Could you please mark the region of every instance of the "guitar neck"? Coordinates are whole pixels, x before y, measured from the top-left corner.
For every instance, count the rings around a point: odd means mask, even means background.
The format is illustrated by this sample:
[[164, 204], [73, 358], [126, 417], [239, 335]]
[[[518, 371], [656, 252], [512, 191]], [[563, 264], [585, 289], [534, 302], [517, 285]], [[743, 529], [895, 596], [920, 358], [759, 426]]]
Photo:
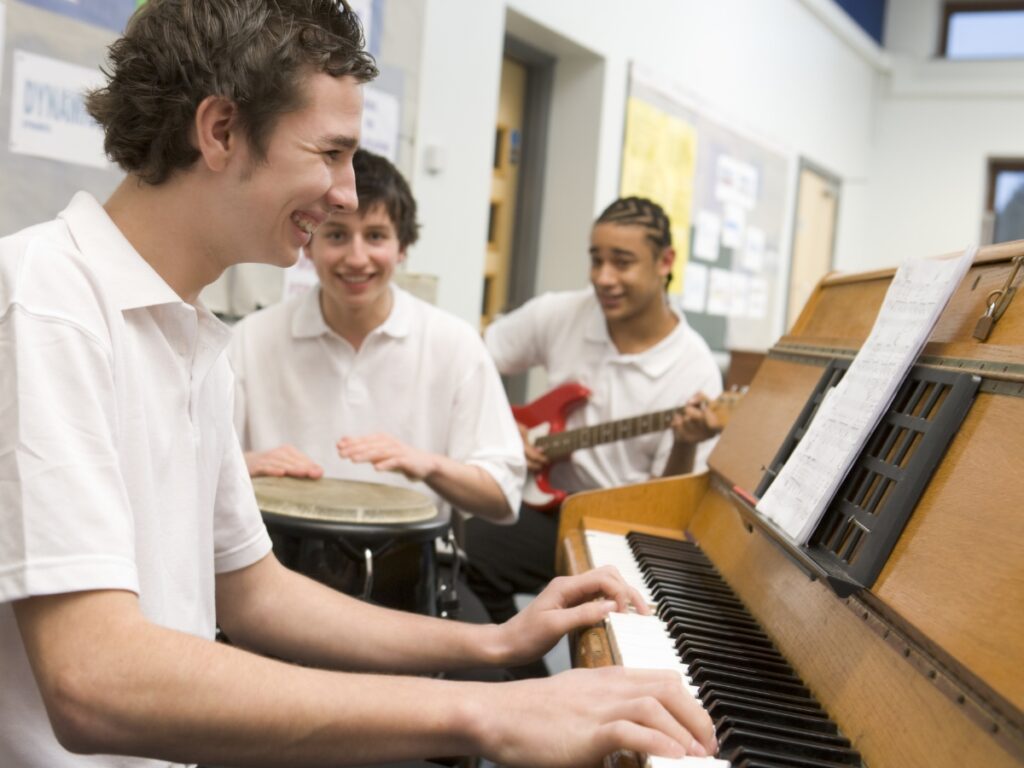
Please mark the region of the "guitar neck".
[[585, 448], [660, 431], [668, 428], [675, 413], [681, 409], [675, 408], [631, 417], [566, 431], [541, 437], [535, 440], [535, 445], [543, 450], [548, 459], [553, 461], [564, 458], [579, 448]]

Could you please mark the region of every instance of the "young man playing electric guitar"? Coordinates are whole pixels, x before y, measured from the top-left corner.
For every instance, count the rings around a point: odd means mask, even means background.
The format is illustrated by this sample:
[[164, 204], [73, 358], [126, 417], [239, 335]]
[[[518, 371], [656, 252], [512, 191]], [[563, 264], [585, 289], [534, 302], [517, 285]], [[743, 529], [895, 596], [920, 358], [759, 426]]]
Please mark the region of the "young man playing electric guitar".
[[[669, 221], [662, 208], [648, 199], [633, 197], [616, 200], [597, 219], [590, 236], [590, 289], [541, 295], [488, 327], [484, 339], [502, 374], [517, 374], [537, 365], [545, 367], [552, 387], [575, 383], [589, 390], [589, 397], [567, 415], [565, 428], [587, 427], [655, 411], [679, 408], [668, 429], [605, 442], [596, 440], [549, 467], [551, 485], [567, 493], [624, 485], [703, 469], [718, 425], [705, 403], [722, 392], [720, 373], [705, 342], [669, 304], [665, 290], [674, 260]], [[471, 521], [467, 527], [470, 585], [497, 622], [515, 614], [514, 593], [536, 591], [553, 576], [558, 520], [557, 510], [539, 511], [524, 505], [515, 527], [498, 529]], [[535, 473], [545, 470], [549, 459], [530, 439], [520, 417], [529, 469]], [[513, 671], [518, 676], [545, 674], [542, 663]]]

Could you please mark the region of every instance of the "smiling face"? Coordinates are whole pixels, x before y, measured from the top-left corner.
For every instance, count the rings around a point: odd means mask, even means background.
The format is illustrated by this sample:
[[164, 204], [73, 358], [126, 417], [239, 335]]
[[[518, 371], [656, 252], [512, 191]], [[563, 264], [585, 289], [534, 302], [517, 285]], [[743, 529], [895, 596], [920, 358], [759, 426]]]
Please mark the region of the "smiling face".
[[337, 209], [355, 210], [358, 204], [352, 161], [359, 140], [362, 108], [361, 88], [354, 78], [315, 73], [305, 81], [306, 95], [305, 105], [299, 110], [281, 115], [267, 144], [265, 161], [256, 161], [250, 151], [240, 152], [230, 184], [224, 184], [222, 209], [230, 215], [223, 218], [231, 223], [228, 247], [237, 253], [235, 260], [289, 266], [297, 261], [301, 249], [309, 244], [313, 232]]
[[343, 212], [333, 214], [317, 231], [308, 252], [315, 265], [321, 286], [321, 306], [327, 325], [344, 336], [349, 320], [355, 316], [372, 320], [371, 325], [378, 325], [386, 319], [391, 307], [389, 284], [396, 266], [404, 260], [406, 254], [400, 243], [395, 227], [384, 205], [379, 203], [364, 212]]
[[605, 317], [609, 323], [622, 323], [663, 311], [665, 279], [671, 270], [674, 254], [671, 248], [656, 249], [649, 240], [645, 227], [631, 224], [599, 223], [592, 228], [590, 251], [591, 264], [590, 279]]

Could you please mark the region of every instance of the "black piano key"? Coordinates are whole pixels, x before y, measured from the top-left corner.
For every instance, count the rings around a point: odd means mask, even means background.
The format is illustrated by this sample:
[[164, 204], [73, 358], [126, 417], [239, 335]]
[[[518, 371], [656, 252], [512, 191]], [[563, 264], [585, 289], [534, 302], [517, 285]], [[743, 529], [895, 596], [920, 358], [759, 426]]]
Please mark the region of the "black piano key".
[[674, 638], [689, 636], [703, 637], [711, 640], [720, 639], [741, 646], [774, 650], [773, 644], [764, 635], [756, 636], [752, 634], [728, 628], [719, 627], [710, 622], [693, 620], [685, 617], [673, 616], [666, 621], [669, 633]]
[[713, 690], [709, 688], [700, 698], [705, 707], [708, 708], [719, 702], [727, 704], [748, 707], [759, 707], [774, 710], [787, 715], [813, 719], [821, 718], [827, 719], [827, 715], [816, 701], [808, 701], [796, 703], [791, 702], [775, 701], [766, 702], [760, 698], [747, 695], [743, 691]]
[[745, 611], [704, 600], [695, 599], [691, 597], [672, 597], [658, 602], [659, 613], [670, 614], [673, 609], [685, 610], [689, 609], [707, 612], [716, 617], [726, 618], [756, 627], [760, 627], [756, 621]]
[[698, 686], [699, 696], [703, 702], [706, 694], [721, 693], [741, 696], [745, 696], [755, 701], [760, 701], [763, 706], [781, 705], [786, 704], [813, 709], [821, 709], [819, 704], [811, 697], [790, 694], [778, 691], [761, 689], [740, 683], [721, 681], [706, 681]]
[[709, 641], [696, 636], [681, 636], [675, 642], [681, 656], [689, 653], [694, 657], [702, 656], [711, 653], [721, 653], [752, 661], [757, 661], [784, 666], [788, 671], [792, 671], [785, 659], [775, 648], [754, 648], [738, 643], [732, 643], [722, 640]]
[[731, 589], [714, 585], [710, 585], [705, 581], [690, 578], [683, 575], [677, 575], [668, 582], [663, 582], [656, 579], [644, 579], [655, 600], [673, 596], [692, 594], [696, 590], [710, 599], [742, 606]]
[[642, 562], [644, 568], [658, 568], [667, 570], [671, 572], [691, 573], [711, 579], [719, 583], [726, 584], [718, 572], [711, 566], [687, 556], [680, 557], [667, 555], [659, 556], [643, 555]]
[[705, 683], [716, 684], [725, 684], [739, 686], [749, 691], [764, 694], [774, 694], [798, 697], [810, 699], [811, 695], [808, 689], [798, 682], [789, 682], [766, 677], [742, 673], [738, 671], [718, 668], [691, 668], [689, 675], [693, 684], [699, 686]]
[[792, 755], [781, 754], [763, 750], [741, 747], [732, 752], [729, 758], [725, 758], [720, 752], [719, 757], [729, 760], [732, 768], [845, 768], [849, 763], [839, 763], [808, 758]]
[[680, 579], [685, 582], [708, 589], [714, 590], [729, 596], [734, 594], [731, 589], [723, 580], [714, 578], [707, 574], [694, 571], [675, 568], [669, 568], [659, 565], [641, 565], [640, 570], [648, 581], [654, 580], [669, 581]]
[[709, 604], [738, 610], [747, 611], [742, 603], [728, 590], [710, 590], [700, 584], [692, 584], [678, 580], [670, 584], [654, 581], [648, 585], [652, 595], [659, 603], [664, 600], [679, 599], [699, 599]]
[[768, 639], [757, 623], [750, 618], [737, 617], [726, 612], [719, 611], [703, 606], [696, 606], [687, 603], [677, 602], [666, 611], [666, 618], [670, 619], [674, 617], [689, 618], [698, 621], [712, 622], [716, 625], [733, 629], [752, 636]]
[[827, 733], [806, 729], [796, 726], [786, 726], [778, 724], [763, 722], [757, 719], [730, 716], [723, 719], [721, 727], [716, 726], [716, 732], [731, 727], [777, 735], [782, 738], [796, 739], [805, 742], [820, 744], [825, 746], [849, 750], [850, 746], [849, 739], [837, 733]]
[[733, 673], [774, 682], [789, 686], [793, 686], [810, 695], [806, 688], [797, 676], [790, 674], [760, 669], [743, 665], [726, 665], [704, 659], [700, 659], [689, 664], [691, 676], [699, 672], [713, 677], [720, 673], [724, 674]]
[[766, 756], [770, 755], [794, 757], [822, 761], [828, 766], [843, 765], [857, 765], [861, 763], [859, 754], [851, 749], [802, 740], [796, 737], [762, 733], [739, 727], [728, 727], [716, 735], [719, 742], [719, 757], [732, 761], [732, 753], [743, 747], [750, 749], [762, 750]]
[[713, 721], [717, 722], [726, 718], [753, 719], [762, 723], [791, 727], [826, 734], [836, 734], [839, 730], [823, 711], [816, 714], [798, 714], [797, 712], [779, 707], [767, 707], [743, 702], [740, 697], [721, 696], [706, 705], [706, 709]]
[[773, 659], [747, 653], [737, 652], [719, 647], [704, 645], [693, 642], [683, 641], [678, 647], [682, 661], [688, 664], [692, 664], [702, 661], [758, 670], [791, 676], [795, 679], [799, 679], [793, 669], [779, 656]]

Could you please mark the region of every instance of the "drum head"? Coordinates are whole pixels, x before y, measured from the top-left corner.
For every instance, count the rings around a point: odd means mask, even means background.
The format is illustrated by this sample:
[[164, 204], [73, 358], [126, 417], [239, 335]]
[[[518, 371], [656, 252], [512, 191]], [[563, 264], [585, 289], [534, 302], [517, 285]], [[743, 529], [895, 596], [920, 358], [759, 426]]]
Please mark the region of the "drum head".
[[314, 480], [285, 477], [257, 477], [252, 479], [258, 505], [262, 512], [312, 521], [377, 525], [411, 523], [432, 519], [438, 515], [433, 499], [416, 491], [382, 484], [327, 478]]

